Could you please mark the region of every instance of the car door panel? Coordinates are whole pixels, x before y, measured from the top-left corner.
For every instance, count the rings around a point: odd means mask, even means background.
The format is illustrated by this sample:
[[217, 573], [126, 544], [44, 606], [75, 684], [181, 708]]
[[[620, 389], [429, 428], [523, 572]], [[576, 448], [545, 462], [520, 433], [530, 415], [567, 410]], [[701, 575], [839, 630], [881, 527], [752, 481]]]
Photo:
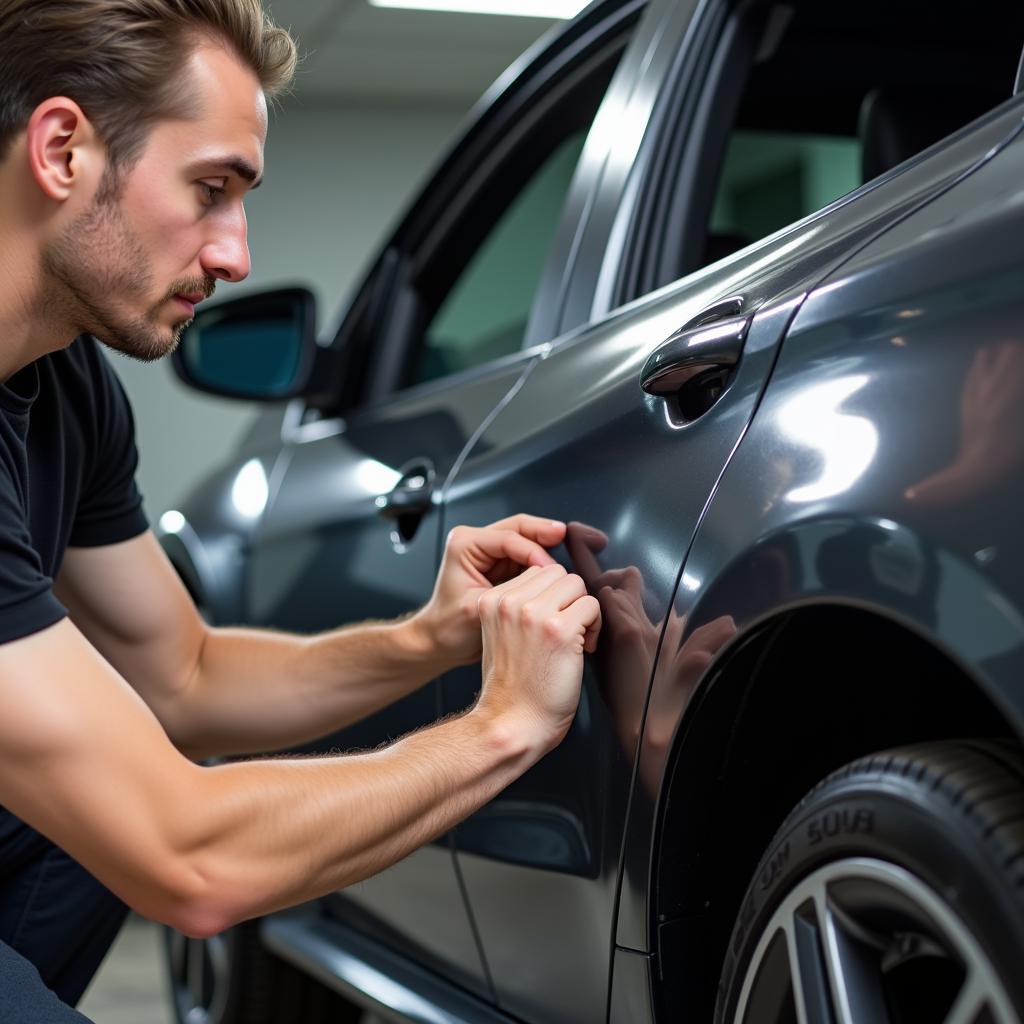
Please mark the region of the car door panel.
[[[470, 439], [519, 379], [532, 357], [522, 354], [481, 371], [414, 389], [342, 422], [299, 428], [282, 452], [283, 477], [254, 537], [246, 584], [248, 621], [276, 628], [315, 632], [359, 620], [393, 618], [423, 605], [433, 589], [441, 542], [441, 514], [432, 503], [410, 540], [395, 539], [396, 522], [383, 518], [378, 503], [408, 470], [430, 463], [438, 489]], [[486, 996], [490, 996], [445, 836], [394, 866], [326, 902], [332, 913]], [[429, 683], [415, 693], [355, 725], [308, 746], [305, 750], [346, 750], [372, 748], [436, 720], [440, 707], [436, 683]], [[316, 504], [306, 500], [310, 492], [320, 495]]]

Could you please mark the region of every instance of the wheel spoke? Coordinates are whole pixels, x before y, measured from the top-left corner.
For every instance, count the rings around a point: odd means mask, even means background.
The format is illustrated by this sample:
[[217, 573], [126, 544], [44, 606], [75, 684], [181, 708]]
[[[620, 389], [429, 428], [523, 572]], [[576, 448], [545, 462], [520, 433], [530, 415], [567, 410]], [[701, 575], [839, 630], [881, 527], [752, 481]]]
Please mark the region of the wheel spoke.
[[762, 942], [763, 952], [757, 962], [756, 970], [748, 977], [748, 983], [739, 1005], [736, 1020], [748, 1024], [761, 1024], [765, 1022], [791, 1019], [794, 1003], [787, 935], [784, 928], [778, 928], [770, 939]]
[[942, 1024], [974, 1024], [985, 1007], [987, 996], [983, 986], [977, 981], [975, 974], [970, 974], [958, 994], [955, 1002], [946, 1016]]
[[1021, 1015], [989, 957], [968, 928], [935, 892], [901, 866], [867, 858], [851, 858], [829, 863], [798, 882], [765, 923], [750, 957], [735, 1006], [734, 1024], [892, 1024], [896, 1021], [928, 1020], [945, 1024], [1022, 1024]]
[[194, 1007], [201, 1010], [204, 1006], [205, 958], [204, 942], [197, 940], [189, 940], [188, 946], [187, 987]]
[[206, 941], [210, 972], [210, 997], [207, 1015], [210, 1024], [219, 1024], [225, 1012], [229, 990], [230, 960], [227, 941], [222, 933], [211, 937]]
[[168, 950], [172, 975], [175, 981], [180, 982], [185, 980], [187, 968], [186, 960], [187, 954], [187, 940], [182, 933], [175, 931], [170, 931], [168, 937]]
[[825, 967], [824, 951], [822, 945], [821, 930], [815, 900], [809, 900], [796, 909], [786, 929], [788, 952], [798, 1024], [836, 1024], [836, 1018], [832, 1004]]
[[877, 953], [845, 930], [837, 916], [829, 907], [824, 886], [814, 895], [819, 918], [823, 923], [825, 957], [837, 1024], [887, 1024], [890, 1018], [883, 990], [881, 971]]

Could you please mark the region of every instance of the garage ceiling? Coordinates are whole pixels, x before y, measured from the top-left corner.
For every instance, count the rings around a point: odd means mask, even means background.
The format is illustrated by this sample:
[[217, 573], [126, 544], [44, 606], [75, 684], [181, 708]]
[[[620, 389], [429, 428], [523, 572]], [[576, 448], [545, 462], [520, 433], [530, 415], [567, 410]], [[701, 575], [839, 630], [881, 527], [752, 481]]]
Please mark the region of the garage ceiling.
[[465, 107], [472, 103], [521, 52], [556, 22], [548, 19], [379, 8], [364, 0], [266, 0], [274, 20], [292, 30], [306, 56], [297, 82], [296, 97], [307, 102], [421, 104]]

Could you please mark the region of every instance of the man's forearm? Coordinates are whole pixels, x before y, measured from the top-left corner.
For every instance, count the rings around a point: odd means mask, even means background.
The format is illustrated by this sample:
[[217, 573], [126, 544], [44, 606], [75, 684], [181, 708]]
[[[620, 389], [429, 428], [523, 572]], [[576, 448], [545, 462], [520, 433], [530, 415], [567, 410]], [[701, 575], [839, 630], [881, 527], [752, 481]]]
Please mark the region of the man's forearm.
[[442, 833], [491, 798], [528, 767], [550, 746], [551, 738], [532, 735], [530, 724], [473, 711], [408, 736], [387, 748], [370, 753], [333, 758], [281, 759], [235, 763], [202, 770], [202, 821], [179, 852], [202, 887], [189, 902], [197, 911], [183, 912], [185, 929], [196, 934], [212, 933], [236, 921], [320, 896], [378, 872]]
[[415, 616], [398, 621], [359, 624], [314, 637], [247, 629], [210, 629], [191, 679], [179, 695], [164, 723], [176, 744], [192, 757], [253, 753], [297, 746], [344, 727], [403, 697], [450, 667], [439, 660], [427, 631]]
[[[477, 603], [483, 646], [481, 695], [472, 710], [372, 753], [330, 758], [277, 759], [203, 767], [184, 759], [144, 701], [67, 619], [0, 650], [0, 797], [6, 806], [66, 850], [132, 907], [193, 934], [209, 934], [232, 922], [326, 893], [384, 868], [452, 826], [496, 794], [561, 739], [569, 729], [578, 704], [585, 651], [593, 651], [601, 612], [581, 580], [554, 565], [533, 568], [483, 594]], [[392, 671], [423, 660], [413, 641], [406, 646], [384, 627], [302, 642], [317, 660], [310, 671], [292, 638], [240, 637], [242, 649], [259, 653], [262, 641], [276, 646], [252, 662], [252, 676], [267, 679], [269, 670], [333, 677], [339, 655], [378, 652], [372, 671], [356, 677], [358, 687], [388, 689]], [[313, 717], [308, 710], [273, 731], [279, 735]], [[231, 654], [224, 659], [236, 672], [245, 667]], [[467, 642], [461, 657], [473, 654]]]

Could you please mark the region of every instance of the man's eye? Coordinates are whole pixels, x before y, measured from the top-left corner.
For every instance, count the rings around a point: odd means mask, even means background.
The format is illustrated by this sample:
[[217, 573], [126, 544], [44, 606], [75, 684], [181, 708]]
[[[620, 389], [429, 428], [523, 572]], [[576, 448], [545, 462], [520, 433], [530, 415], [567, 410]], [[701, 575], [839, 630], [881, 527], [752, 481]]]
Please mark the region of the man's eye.
[[200, 181], [198, 184], [204, 205], [213, 206], [225, 192], [224, 188], [219, 186]]

